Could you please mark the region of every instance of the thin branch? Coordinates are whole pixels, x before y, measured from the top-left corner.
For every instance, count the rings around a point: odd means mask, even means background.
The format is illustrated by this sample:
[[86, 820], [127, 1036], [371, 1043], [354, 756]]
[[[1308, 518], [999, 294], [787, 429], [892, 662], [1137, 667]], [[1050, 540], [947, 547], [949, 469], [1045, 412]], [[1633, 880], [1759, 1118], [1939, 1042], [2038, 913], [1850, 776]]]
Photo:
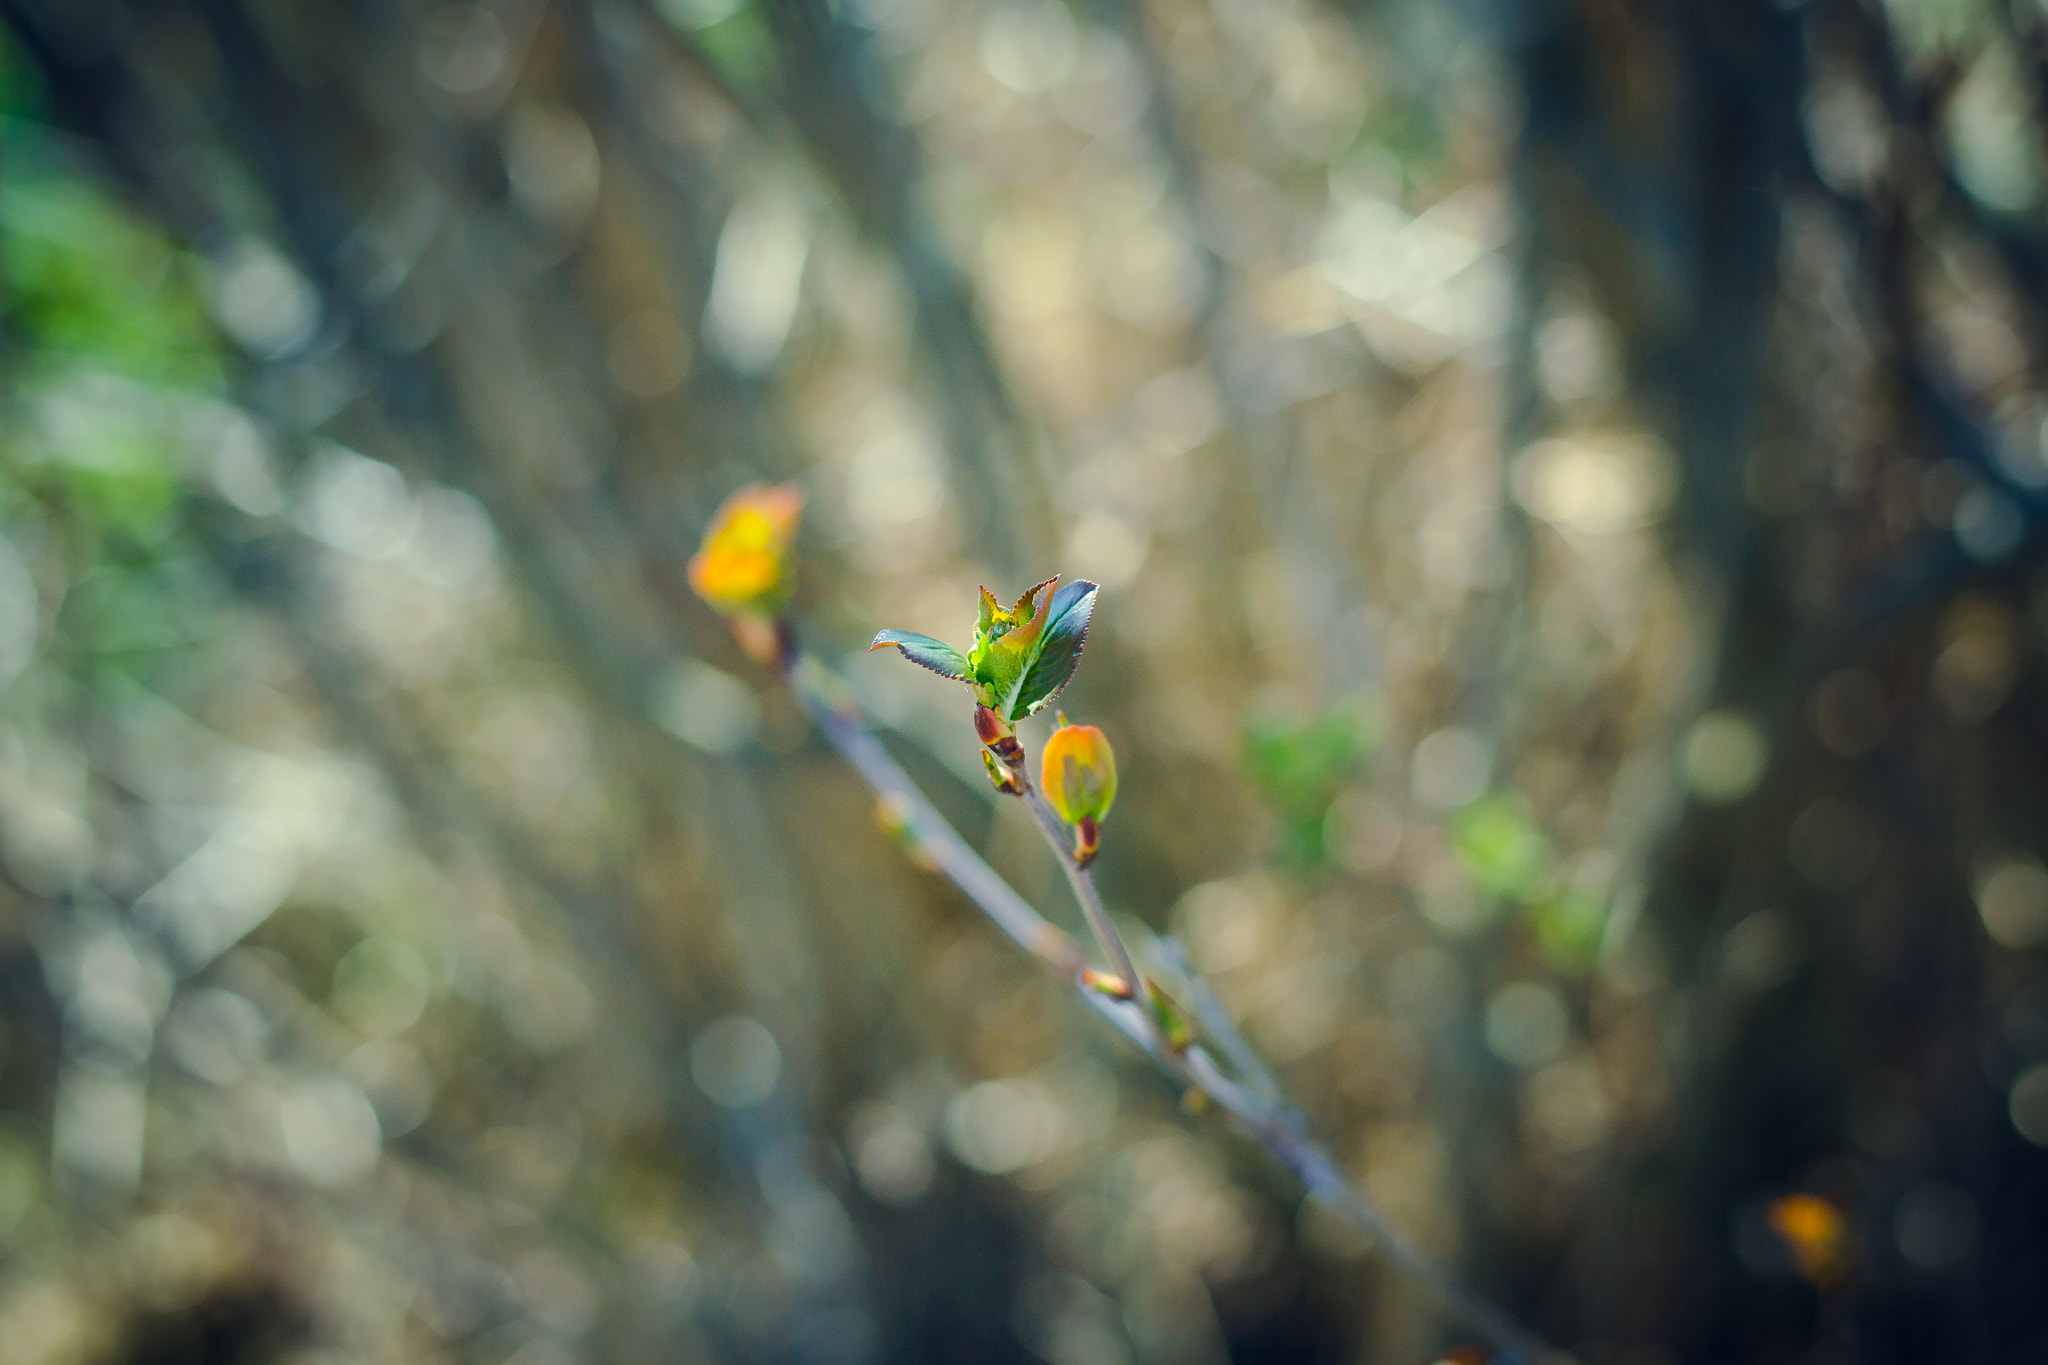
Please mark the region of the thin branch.
[[1021, 785], [1020, 796], [1055, 854], [1085, 916], [1113, 966], [1142, 1004], [1151, 1004], [1151, 989], [1138, 971], [1128, 948], [1108, 914], [1090, 873], [1080, 863], [1072, 850], [1070, 826], [1051, 808], [1020, 767], [1017, 777]]
[[971, 849], [875, 737], [844, 683], [810, 655], [794, 650], [785, 664], [785, 675], [799, 701], [825, 736], [901, 821], [915, 844], [1016, 943], [1064, 976], [1078, 981], [1085, 961], [1071, 937], [1047, 921]]
[[1214, 1042], [1256, 1095], [1279, 1108], [1283, 1103], [1283, 1092], [1278, 1080], [1250, 1044], [1205, 979], [1194, 970], [1181, 943], [1171, 936], [1152, 940], [1152, 949], [1176, 979], [1175, 984], [1192, 1011], [1202, 1034]]
[[[1350, 1183], [1328, 1151], [1302, 1130], [1297, 1113], [1280, 1101], [1277, 1083], [1257, 1060], [1239, 1070], [1250, 1085], [1230, 1075], [1200, 1043], [1175, 1049], [1156, 1025], [1127, 949], [1107, 917], [1091, 879], [1066, 846], [1066, 827], [1027, 783], [1025, 800], [1060, 858], [1085, 912], [1134, 986], [1130, 999], [1107, 995], [1085, 980], [1083, 956], [1071, 938], [1049, 922], [984, 861], [944, 819], [874, 736], [845, 683], [786, 636], [781, 670], [798, 699], [825, 737], [890, 809], [922, 853], [1012, 940], [1048, 964], [1075, 988], [1082, 1001], [1177, 1082], [1207, 1097], [1243, 1133], [1263, 1146], [1301, 1181], [1311, 1199], [1371, 1239], [1436, 1302], [1447, 1318], [1491, 1344], [1508, 1365], [1564, 1365], [1572, 1360], [1437, 1266]], [[1214, 1034], [1227, 1053], [1252, 1057], [1249, 1048], [1181, 959], [1180, 969], [1203, 1016], [1205, 999], [1227, 1023]]]

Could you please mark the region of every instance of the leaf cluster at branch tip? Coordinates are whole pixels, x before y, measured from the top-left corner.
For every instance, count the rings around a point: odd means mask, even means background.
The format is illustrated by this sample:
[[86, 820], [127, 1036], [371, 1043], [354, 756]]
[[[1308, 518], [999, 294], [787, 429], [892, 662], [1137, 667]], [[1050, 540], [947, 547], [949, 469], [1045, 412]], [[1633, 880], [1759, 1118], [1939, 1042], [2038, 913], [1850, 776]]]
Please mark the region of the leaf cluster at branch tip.
[[1056, 589], [1057, 576], [1028, 588], [1012, 607], [1004, 608], [985, 587], [980, 590], [975, 638], [966, 654], [937, 639], [913, 632], [883, 630], [876, 635], [869, 650], [894, 646], [910, 661], [950, 679], [967, 683], [978, 701], [1010, 723], [1043, 709], [1066, 685], [1078, 667], [1099, 586], [1081, 579]]

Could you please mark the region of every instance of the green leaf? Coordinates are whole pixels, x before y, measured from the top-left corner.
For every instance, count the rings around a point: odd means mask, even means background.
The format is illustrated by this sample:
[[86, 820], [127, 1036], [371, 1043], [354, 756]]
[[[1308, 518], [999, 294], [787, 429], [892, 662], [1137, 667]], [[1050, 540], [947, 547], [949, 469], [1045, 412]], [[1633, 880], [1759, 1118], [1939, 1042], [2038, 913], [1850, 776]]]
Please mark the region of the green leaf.
[[910, 661], [951, 680], [967, 681], [967, 660], [957, 649], [931, 637], [913, 632], [884, 630], [878, 633], [868, 649], [871, 651], [893, 645]]
[[968, 677], [979, 699], [1010, 721], [1017, 717], [1012, 709], [1019, 687], [1043, 645], [1045, 629], [1049, 619], [1049, 604], [1037, 599], [1051, 595], [1057, 576], [1028, 588], [1013, 609], [992, 608], [984, 590], [983, 614], [989, 619], [978, 629], [975, 642], [968, 654]]
[[1098, 590], [1097, 584], [1080, 579], [1057, 590], [1045, 611], [1045, 623], [1035, 655], [1024, 671], [1011, 698], [1007, 718], [1012, 720], [1039, 711], [1064, 688], [1078, 667]]

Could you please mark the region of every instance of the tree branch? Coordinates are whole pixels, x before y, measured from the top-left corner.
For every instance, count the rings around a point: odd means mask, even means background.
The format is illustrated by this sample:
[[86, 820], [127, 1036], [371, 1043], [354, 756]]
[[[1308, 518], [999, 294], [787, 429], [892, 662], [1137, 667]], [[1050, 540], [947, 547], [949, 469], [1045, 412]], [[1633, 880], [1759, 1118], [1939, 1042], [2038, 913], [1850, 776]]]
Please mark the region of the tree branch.
[[[846, 685], [819, 661], [801, 650], [784, 630], [783, 676], [820, 731], [893, 812], [921, 852], [1011, 939], [1068, 979], [1086, 1005], [1135, 1045], [1174, 1081], [1204, 1096], [1299, 1179], [1310, 1198], [1372, 1240], [1435, 1301], [1447, 1318], [1491, 1344], [1510, 1365], [1561, 1365], [1572, 1360], [1440, 1268], [1351, 1185], [1328, 1150], [1306, 1134], [1262, 1064], [1240, 1069], [1247, 1081], [1234, 1078], [1200, 1042], [1175, 1049], [1157, 1026], [1143, 984], [1091, 881], [1066, 844], [1066, 826], [1026, 781], [1025, 801], [1060, 859], [1077, 897], [1113, 961], [1133, 985], [1131, 998], [1113, 998], [1084, 979], [1084, 959], [1073, 939], [1050, 923], [981, 858], [950, 826], [876, 739]], [[1205, 1019], [1222, 1011], [1181, 959], [1176, 959]], [[1228, 1053], [1252, 1054], [1231, 1026], [1216, 1036]]]

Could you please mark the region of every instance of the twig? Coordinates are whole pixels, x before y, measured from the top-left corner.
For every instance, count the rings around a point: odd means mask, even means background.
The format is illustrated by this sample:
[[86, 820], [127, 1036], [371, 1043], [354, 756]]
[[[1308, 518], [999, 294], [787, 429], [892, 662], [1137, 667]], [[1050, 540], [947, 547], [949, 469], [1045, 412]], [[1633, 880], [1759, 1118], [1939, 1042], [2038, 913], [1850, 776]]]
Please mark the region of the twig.
[[785, 662], [784, 675], [812, 720], [869, 785], [890, 806], [921, 850], [996, 923], [1009, 938], [1065, 976], [1077, 980], [1084, 964], [1079, 948], [1067, 934], [1048, 922], [970, 848], [875, 737], [844, 684], [812, 656], [793, 650]]
[[1132, 984], [1131, 998], [1117, 998], [1092, 987], [1084, 977], [1084, 959], [1072, 938], [1047, 921], [954, 831], [872, 733], [850, 692], [835, 674], [796, 646], [785, 625], [782, 674], [824, 736], [893, 812], [937, 870], [968, 896], [1008, 937], [1052, 967], [1076, 989], [1082, 1001], [1176, 1081], [1199, 1093], [1228, 1115], [1239, 1130], [1263, 1146], [1301, 1181], [1311, 1199], [1371, 1239], [1436, 1302], [1447, 1318], [1491, 1344], [1508, 1365], [1549, 1365], [1572, 1360], [1437, 1266], [1366, 1197], [1354, 1190], [1329, 1152], [1303, 1131], [1296, 1113], [1281, 1101], [1276, 1083], [1182, 960], [1175, 959], [1202, 1018], [1213, 1010], [1225, 1026], [1212, 1032], [1235, 1063], [1250, 1059], [1234, 1079], [1200, 1043], [1175, 1048], [1156, 1024], [1144, 986], [1089, 877], [1067, 847], [1065, 826], [1027, 783], [1024, 796], [1107, 951]]
[[1176, 979], [1176, 983], [1194, 1015], [1202, 1034], [1214, 1042], [1226, 1056], [1238, 1075], [1262, 1098], [1277, 1107], [1283, 1105], [1283, 1091], [1277, 1079], [1249, 1043], [1204, 978], [1195, 972], [1181, 943], [1173, 937], [1153, 939], [1152, 949]]
[[1108, 914], [1090, 874], [1071, 849], [1069, 827], [1049, 805], [1021, 769], [1016, 773], [1021, 786], [1021, 797], [1055, 854], [1086, 919], [1115, 969], [1142, 1004], [1151, 1005], [1151, 990], [1137, 969], [1128, 948]]

